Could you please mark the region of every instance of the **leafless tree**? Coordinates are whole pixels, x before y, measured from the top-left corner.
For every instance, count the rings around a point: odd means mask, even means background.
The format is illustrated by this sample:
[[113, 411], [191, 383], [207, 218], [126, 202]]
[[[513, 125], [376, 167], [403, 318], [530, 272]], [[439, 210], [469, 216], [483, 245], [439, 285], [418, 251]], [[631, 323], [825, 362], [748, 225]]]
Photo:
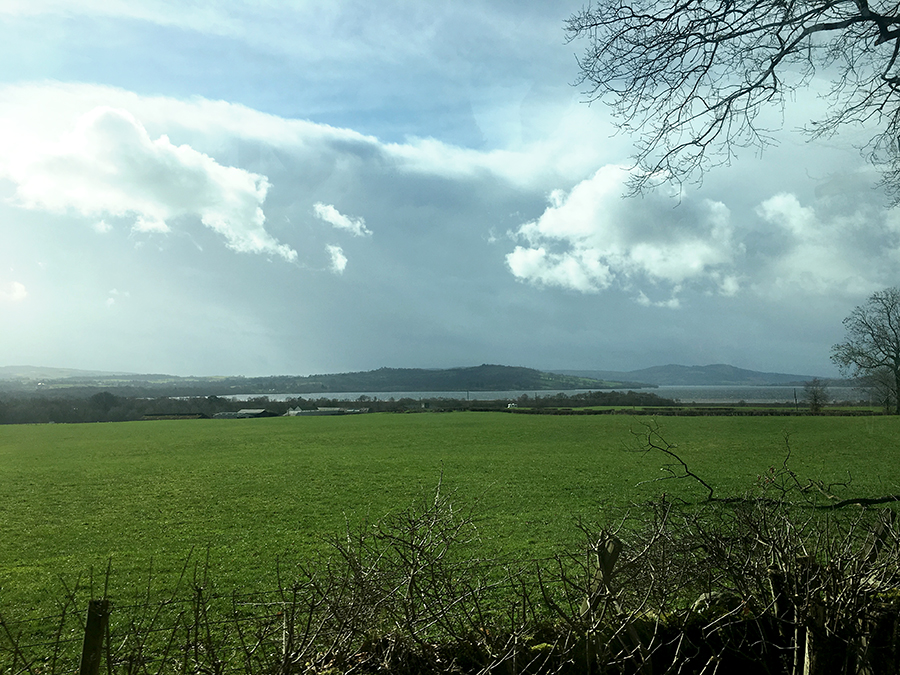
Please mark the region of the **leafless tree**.
[[827, 383], [819, 378], [815, 378], [804, 383], [804, 397], [813, 413], [819, 413], [830, 399]]
[[834, 345], [831, 358], [844, 372], [852, 376], [872, 379], [883, 384], [887, 394], [886, 400], [893, 400], [895, 413], [900, 415], [900, 288], [894, 287], [874, 293], [864, 304], [857, 307], [843, 322], [847, 334], [845, 342]]
[[896, 201], [900, 198], [900, 2], [869, 0], [597, 0], [570, 17], [565, 24], [569, 40], [587, 42], [579, 62], [580, 80], [589, 100], [609, 103], [620, 130], [636, 135], [636, 168], [631, 187], [636, 193], [664, 181], [698, 180], [710, 165], [729, 163], [737, 147], [763, 148], [772, 142], [772, 130], [761, 123], [760, 113], [769, 105], [782, 106], [791, 93], [809, 83], [815, 74], [830, 77], [829, 105], [825, 117], [810, 122], [807, 131], [814, 137], [829, 136], [848, 123], [873, 122], [878, 126], [867, 150], [883, 172], [885, 186]]

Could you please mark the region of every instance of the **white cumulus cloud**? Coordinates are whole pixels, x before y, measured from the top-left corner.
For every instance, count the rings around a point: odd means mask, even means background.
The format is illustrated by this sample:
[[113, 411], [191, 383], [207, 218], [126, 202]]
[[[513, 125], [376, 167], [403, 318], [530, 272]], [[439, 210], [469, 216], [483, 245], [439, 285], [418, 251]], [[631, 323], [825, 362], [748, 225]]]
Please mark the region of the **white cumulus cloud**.
[[[643, 199], [621, 199], [628, 170], [610, 164], [575, 186], [570, 192], [554, 191], [549, 198], [549, 206], [538, 219], [524, 224], [513, 235], [528, 245], [518, 246], [506, 258], [510, 271], [521, 280], [543, 286], [556, 286], [586, 293], [602, 291], [617, 282], [624, 287], [648, 284], [668, 287], [673, 294], [689, 283], [711, 286], [721, 293], [731, 295], [736, 292], [736, 278], [721, 273], [732, 265], [736, 249], [728, 210], [724, 204], [707, 200], [695, 204], [686, 200], [677, 208], [669, 198], [651, 195]], [[671, 308], [678, 305], [674, 299], [663, 303]]]
[[313, 205], [314, 214], [322, 220], [330, 224], [337, 229], [349, 232], [355, 236], [361, 237], [373, 234], [370, 230], [366, 228], [365, 221], [362, 217], [349, 217], [339, 212], [334, 206], [319, 202]]
[[587, 293], [603, 289], [610, 285], [614, 276], [607, 265], [602, 262], [597, 252], [583, 249], [561, 253], [550, 253], [542, 246], [527, 248], [518, 245], [513, 252], [507, 255], [507, 262], [515, 277], [547, 286], [554, 286], [571, 289]]
[[[17, 130], [8, 128], [0, 137], [0, 172], [17, 185], [16, 199], [21, 206], [55, 212], [75, 212], [87, 217], [109, 216], [132, 217], [134, 231], [164, 233], [170, 230], [172, 219], [193, 215], [224, 238], [228, 247], [238, 252], [277, 255], [289, 261], [297, 259], [296, 251], [280, 243], [266, 231], [263, 204], [270, 186], [266, 177], [234, 167], [225, 166], [187, 145], [174, 145], [165, 134], [153, 140], [144, 127], [130, 112], [100, 105], [78, 118], [74, 129], [57, 140], [42, 138], [28, 145], [10, 140]], [[96, 229], [101, 231], [108, 227], [102, 219]]]
[[12, 282], [0, 283], [0, 301], [7, 302], [22, 302], [28, 295], [26, 288], [21, 282]]
[[346, 267], [348, 260], [340, 246], [334, 245], [328, 245], [326, 248], [330, 256], [331, 260], [330, 268], [333, 273], [342, 274]]

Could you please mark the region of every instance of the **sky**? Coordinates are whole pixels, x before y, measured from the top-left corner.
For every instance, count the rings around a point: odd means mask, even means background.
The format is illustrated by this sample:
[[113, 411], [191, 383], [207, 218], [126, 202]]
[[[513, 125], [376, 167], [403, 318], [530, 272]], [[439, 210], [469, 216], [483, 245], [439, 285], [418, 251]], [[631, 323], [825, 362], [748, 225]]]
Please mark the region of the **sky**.
[[563, 23], [582, 3], [498, 0], [425, 3], [418, 0], [227, 1], [0, 0], [0, 364], [183, 375], [304, 375], [394, 367], [443, 368], [491, 363], [544, 369], [629, 370], [665, 364], [700, 365], [724, 363], [755, 370], [833, 376], [830, 347], [843, 338], [842, 319], [876, 290], [899, 284], [900, 214], [877, 188], [878, 174], [859, 151], [867, 130], [850, 128], [835, 138], [812, 143], [796, 130], [823, 108], [826, 83], [815, 79], [784, 108], [767, 112], [778, 144], [761, 154], [748, 148], [730, 165], [707, 172], [701, 185], [665, 186], [640, 198], [623, 197], [636, 138], [617, 132], [606, 105], [589, 103], [577, 83], [577, 57], [587, 45], [567, 42]]

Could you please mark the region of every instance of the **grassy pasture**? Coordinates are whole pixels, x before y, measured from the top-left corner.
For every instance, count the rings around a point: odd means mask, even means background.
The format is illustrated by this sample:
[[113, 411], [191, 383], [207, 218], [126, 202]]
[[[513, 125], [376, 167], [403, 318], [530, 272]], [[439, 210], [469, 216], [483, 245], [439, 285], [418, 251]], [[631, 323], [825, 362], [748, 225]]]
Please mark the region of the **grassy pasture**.
[[[433, 492], [442, 471], [445, 490], [454, 490], [459, 506], [472, 506], [478, 517], [484, 555], [542, 556], [579, 541], [575, 517], [600, 522], [662, 492], [696, 502], [704, 496], [697, 486], [683, 481], [638, 483], [660, 476], [661, 455], [633, 452], [642, 445], [633, 435], [649, 418], [622, 416], [539, 416], [496, 413], [433, 414], [143, 422], [75, 425], [0, 426], [0, 610], [21, 614], [46, 613], [65, 581], [93, 568], [98, 578], [110, 559], [114, 570], [111, 597], [140, 592], [151, 569], [157, 586], [170, 582], [193, 547], [201, 559], [208, 547], [212, 571], [220, 587], [250, 590], [275, 588], [276, 559], [288, 566], [327, 548], [325, 540], [366, 519], [375, 520]], [[659, 418], [660, 430], [697, 472], [727, 495], [751, 490], [757, 475], [783, 462], [785, 432], [791, 433], [792, 467], [798, 474], [830, 481], [846, 479], [847, 468], [853, 472], [852, 495], [869, 497], [900, 491], [900, 417], [705, 417]]]

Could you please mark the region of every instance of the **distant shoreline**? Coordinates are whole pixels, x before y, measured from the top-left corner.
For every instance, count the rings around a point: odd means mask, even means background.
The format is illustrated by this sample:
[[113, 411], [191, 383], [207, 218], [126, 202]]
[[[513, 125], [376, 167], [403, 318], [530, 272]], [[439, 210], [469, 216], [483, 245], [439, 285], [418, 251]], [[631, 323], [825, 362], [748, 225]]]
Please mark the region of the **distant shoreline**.
[[[663, 398], [675, 400], [683, 405], [698, 404], [787, 404], [796, 402], [804, 406], [804, 393], [802, 385], [663, 385], [650, 388], [653, 393]], [[562, 394], [570, 396], [585, 393], [592, 390], [547, 390], [459, 391], [399, 392], [392, 391], [366, 392], [281, 393], [265, 395], [241, 393], [226, 396], [236, 401], [266, 397], [274, 401], [283, 401], [299, 398], [312, 401], [318, 398], [343, 401], [359, 401], [361, 397], [382, 401], [403, 399], [422, 400], [436, 399], [485, 401], [516, 400], [522, 397], [550, 397]], [[858, 401], [866, 399], [859, 387], [847, 386], [837, 386], [828, 388], [833, 401]]]

